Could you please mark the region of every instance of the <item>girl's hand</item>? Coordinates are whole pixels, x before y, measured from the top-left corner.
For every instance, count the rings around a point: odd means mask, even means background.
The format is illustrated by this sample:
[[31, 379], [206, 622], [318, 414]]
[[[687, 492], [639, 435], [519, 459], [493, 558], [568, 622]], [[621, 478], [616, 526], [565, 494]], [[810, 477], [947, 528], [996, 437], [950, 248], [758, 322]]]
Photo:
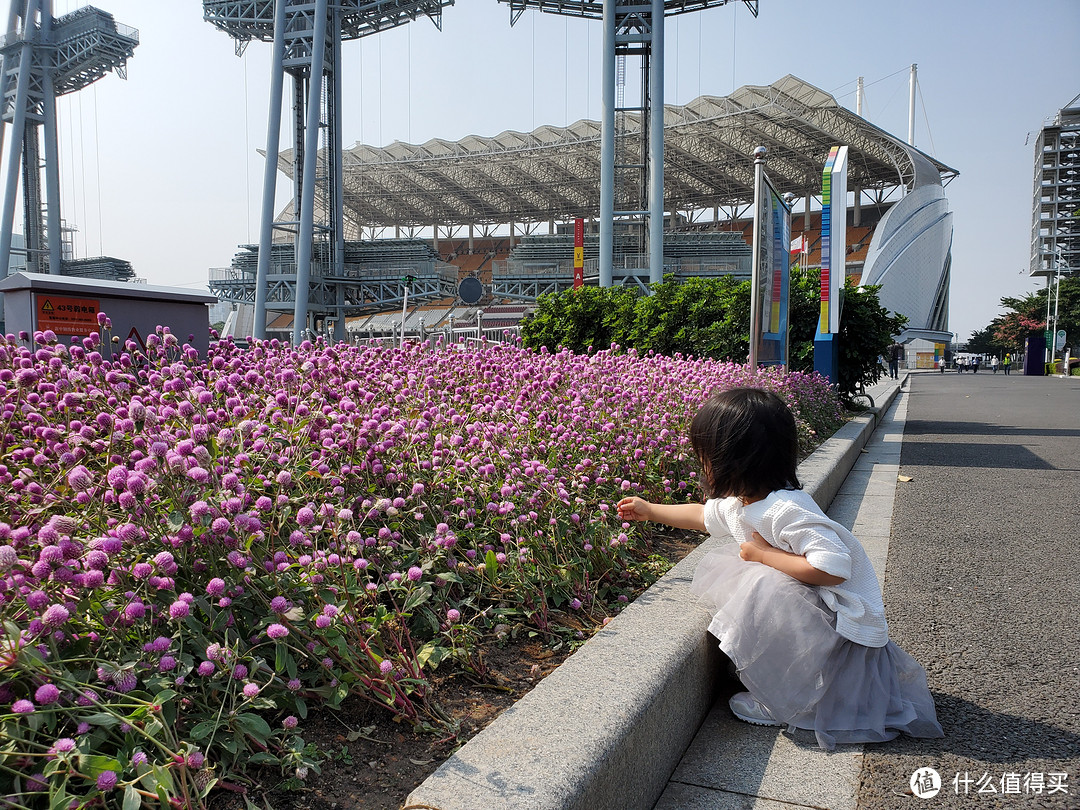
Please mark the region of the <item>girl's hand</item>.
[[619, 501], [616, 506], [619, 517], [625, 521], [645, 521], [651, 519], [650, 503], [638, 497], [627, 497]]
[[740, 545], [740, 556], [742, 560], [762, 562], [762, 552], [768, 551], [772, 548], [763, 537], [758, 532], [754, 531], [751, 536], [751, 540]]

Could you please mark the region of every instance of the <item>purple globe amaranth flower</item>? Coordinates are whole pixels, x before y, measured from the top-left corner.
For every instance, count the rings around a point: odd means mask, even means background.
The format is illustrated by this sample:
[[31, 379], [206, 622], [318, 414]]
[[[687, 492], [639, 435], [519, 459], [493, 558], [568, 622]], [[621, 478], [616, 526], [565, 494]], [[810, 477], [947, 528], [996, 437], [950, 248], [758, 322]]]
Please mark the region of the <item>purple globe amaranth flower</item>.
[[114, 688], [121, 693], [126, 693], [135, 689], [138, 684], [138, 679], [134, 672], [127, 671], [120, 674], [114, 681]]
[[242, 689], [243, 693], [247, 698], [251, 699], [257, 696], [260, 691], [260, 687], [254, 683], [246, 683]]
[[205, 763], [205, 758], [204, 754], [197, 750], [189, 753], [186, 758], [186, 765], [193, 770], [198, 770], [202, 768]]
[[287, 730], [291, 730], [297, 727], [298, 723], [298, 719], [294, 715], [289, 715], [282, 720], [282, 724], [283, 728]]
[[212, 676], [216, 670], [215, 664], [210, 661], [203, 661], [198, 667], [197, 671], [200, 676], [207, 677]]
[[14, 702], [11, 707], [12, 713], [25, 715], [33, 713], [35, 710], [35, 705], [29, 700], [25, 699], [21, 699]]
[[107, 770], [100, 773], [97, 778], [96, 783], [98, 789], [103, 792], [107, 792], [111, 791], [116, 787], [118, 780], [117, 774], [113, 771]]
[[408, 569], [407, 576], [410, 581], [417, 581], [421, 579], [423, 575], [423, 572], [421, 568], [416, 566], [413, 566]]
[[460, 621], [461, 617], [460, 611], [456, 609], [452, 608], [447, 611], [446, 615], [448, 623], [454, 624]]
[[298, 679], [290, 679], [287, 683], [287, 688], [291, 691], [296, 691], [300, 689], [302, 685], [301, 681]]
[[73, 738], [64, 737], [56, 740], [49, 750], [53, 755], [68, 753], [74, 750], [76, 746], [76, 742]]
[[214, 597], [218, 597], [224, 594], [226, 585], [223, 579], [215, 577], [208, 582], [205, 588], [207, 594]]
[[131, 763], [133, 766], [138, 767], [146, 764], [148, 760], [147, 755], [141, 751], [137, 751], [132, 754]]
[[393, 663], [386, 659], [383, 659], [380, 663], [379, 667], [381, 672], [385, 675], [390, 673], [393, 669]]
[[90, 489], [94, 482], [92, 473], [83, 465], [77, 465], [67, 474], [67, 482], [74, 490], [83, 491]]
[[289, 634], [288, 628], [281, 624], [275, 623], [269, 625], [266, 632], [268, 637], [275, 640], [287, 637]]
[[159, 671], [164, 672], [172, 671], [177, 665], [177, 661], [172, 655], [165, 655], [160, 659], [159, 666]]
[[312, 526], [315, 521], [315, 514], [313, 510], [306, 506], [299, 509], [296, 514], [296, 519], [299, 526], [306, 528]]
[[38, 704], [45, 705], [51, 704], [57, 702], [60, 698], [60, 691], [58, 687], [51, 683], [47, 683], [38, 687], [34, 697]]
[[288, 601], [282, 596], [274, 596], [270, 602], [270, 606], [273, 611], [278, 614], [284, 614], [289, 608]]
[[185, 601], [181, 599], [172, 603], [169, 608], [169, 615], [171, 619], [178, 620], [187, 617], [190, 613], [190, 605]]
[[43, 613], [41, 618], [43, 623], [50, 628], [58, 628], [68, 621], [70, 614], [67, 608], [59, 604], [52, 604]]

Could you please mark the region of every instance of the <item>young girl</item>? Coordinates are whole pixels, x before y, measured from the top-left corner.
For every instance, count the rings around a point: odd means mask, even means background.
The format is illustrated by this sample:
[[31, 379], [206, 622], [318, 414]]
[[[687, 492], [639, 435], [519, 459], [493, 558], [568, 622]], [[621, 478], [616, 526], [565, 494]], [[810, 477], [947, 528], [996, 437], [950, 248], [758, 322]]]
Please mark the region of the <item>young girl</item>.
[[850, 532], [824, 514], [811, 497], [801, 490], [796, 474], [797, 436], [794, 417], [778, 395], [753, 388], [738, 388], [715, 395], [700, 410], [691, 423], [690, 441], [703, 469], [707, 500], [702, 504], [655, 504], [636, 497], [622, 499], [616, 507], [623, 520], [649, 520], [738, 541], [706, 554], [697, 568], [691, 590], [716, 609], [709, 629], [733, 663], [746, 690], [734, 695], [728, 703], [736, 717], [751, 723], [814, 730], [820, 747], [831, 750], [836, 744], [886, 741], [903, 732], [916, 737], [943, 737], [922, 666], [889, 639], [881, 594], [873, 568], [862, 546]]

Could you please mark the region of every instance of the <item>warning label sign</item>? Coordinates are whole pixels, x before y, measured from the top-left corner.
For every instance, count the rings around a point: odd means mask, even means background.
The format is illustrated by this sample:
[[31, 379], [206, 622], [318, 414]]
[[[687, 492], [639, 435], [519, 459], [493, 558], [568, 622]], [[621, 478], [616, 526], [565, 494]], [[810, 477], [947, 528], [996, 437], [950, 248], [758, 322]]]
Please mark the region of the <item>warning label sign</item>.
[[50, 330], [58, 334], [72, 336], [85, 336], [98, 330], [97, 316], [99, 311], [99, 301], [95, 299], [78, 299], [37, 294], [35, 305], [35, 330], [41, 331]]

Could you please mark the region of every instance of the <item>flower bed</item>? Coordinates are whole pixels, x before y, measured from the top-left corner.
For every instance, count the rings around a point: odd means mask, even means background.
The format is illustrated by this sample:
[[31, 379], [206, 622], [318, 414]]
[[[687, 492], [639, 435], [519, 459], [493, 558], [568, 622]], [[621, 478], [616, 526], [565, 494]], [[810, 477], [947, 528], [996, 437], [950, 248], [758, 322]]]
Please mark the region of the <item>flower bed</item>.
[[710, 391], [751, 382], [778, 391], [795, 409], [805, 444], [832, 431], [843, 415], [822, 379], [699, 360], [603, 352], [585, 356], [500, 345], [384, 348], [260, 342], [247, 350], [219, 341], [205, 359], [162, 329], [140, 351], [105, 360], [98, 334], [66, 347], [44, 332], [34, 343], [0, 340], [0, 517], [0, 735], [0, 790], [19, 806], [65, 807], [99, 797], [126, 810], [142, 803], [198, 805], [213, 787], [233, 788], [240, 766], [268, 764], [302, 775], [312, 766], [297, 728], [311, 705], [336, 707], [348, 695], [360, 695], [415, 725], [436, 727], [444, 721], [426, 675], [441, 664], [484, 674], [478, 635], [497, 625], [551, 634], [602, 621], [663, 571], [634, 551], [634, 529], [619, 522], [609, 504], [629, 491], [651, 498], [693, 497], [697, 491], [686, 433], [689, 418]]

